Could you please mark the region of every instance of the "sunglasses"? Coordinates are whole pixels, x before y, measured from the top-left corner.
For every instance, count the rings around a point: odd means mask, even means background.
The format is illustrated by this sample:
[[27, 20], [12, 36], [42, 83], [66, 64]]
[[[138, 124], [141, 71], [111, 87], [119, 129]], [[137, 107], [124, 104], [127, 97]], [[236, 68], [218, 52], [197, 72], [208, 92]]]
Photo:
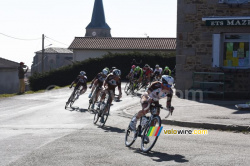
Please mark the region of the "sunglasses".
[[166, 83], [163, 83], [163, 85], [169, 88], [170, 88], [172, 87], [173, 86]]

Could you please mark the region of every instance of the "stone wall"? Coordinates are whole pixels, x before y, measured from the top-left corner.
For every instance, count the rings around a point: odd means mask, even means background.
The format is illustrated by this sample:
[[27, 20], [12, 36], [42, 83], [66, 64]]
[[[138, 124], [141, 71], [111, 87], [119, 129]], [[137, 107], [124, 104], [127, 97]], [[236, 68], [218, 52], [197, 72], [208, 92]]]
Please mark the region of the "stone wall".
[[[195, 71], [217, 71], [221, 72], [221, 70], [212, 67], [212, 36], [213, 34], [241, 32], [242, 33], [250, 33], [250, 26], [241, 27], [237, 26], [230, 27], [226, 26], [222, 27], [216, 27], [206, 26], [205, 21], [201, 21], [203, 17], [216, 16], [250, 16], [250, 3], [242, 5], [238, 7], [231, 7], [226, 4], [219, 4], [217, 0], [178, 0], [177, 15], [177, 36], [176, 59], [176, 88], [183, 91], [191, 88], [192, 84], [192, 73]], [[246, 86], [245, 83], [250, 81], [250, 76], [249, 71], [234, 71], [228, 70], [225, 72], [231, 72], [235, 77], [233, 90], [239, 90], [244, 91], [249, 90], [249, 86]]]

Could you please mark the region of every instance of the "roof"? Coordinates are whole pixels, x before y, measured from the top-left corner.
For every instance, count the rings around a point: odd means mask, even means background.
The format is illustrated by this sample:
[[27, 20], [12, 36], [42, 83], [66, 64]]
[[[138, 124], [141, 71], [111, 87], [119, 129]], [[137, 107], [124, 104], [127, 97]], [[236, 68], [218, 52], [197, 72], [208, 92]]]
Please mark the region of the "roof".
[[134, 38], [104, 37], [75, 37], [75, 38], [69, 47], [69, 49], [97, 49], [104, 50], [102, 49], [113, 50], [175, 50], [176, 48], [176, 38]]
[[20, 64], [16, 62], [5, 59], [0, 57], [0, 68], [17, 68]]
[[109, 27], [105, 20], [105, 16], [104, 11], [103, 4], [102, 0], [95, 0], [92, 16], [91, 22], [89, 24], [86, 28], [87, 29], [91, 29], [96, 28], [94, 29], [98, 28], [109, 29], [111, 28]]
[[[50, 47], [45, 49], [44, 48], [44, 53], [59, 53], [63, 54], [66, 53], [64, 54], [69, 53], [74, 53], [72, 51], [67, 48], [60, 48], [54, 47]], [[38, 51], [34, 53], [42, 53], [42, 50]]]

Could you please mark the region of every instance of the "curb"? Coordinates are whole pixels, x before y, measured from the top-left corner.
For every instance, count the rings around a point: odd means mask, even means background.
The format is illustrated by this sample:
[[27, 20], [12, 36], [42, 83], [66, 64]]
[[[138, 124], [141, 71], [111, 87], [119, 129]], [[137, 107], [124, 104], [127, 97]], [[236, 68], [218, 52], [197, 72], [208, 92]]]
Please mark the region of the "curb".
[[163, 125], [164, 124], [173, 125], [184, 127], [201, 128], [207, 129], [222, 130], [241, 131], [250, 131], [250, 126], [233, 125], [218, 124], [204, 123], [188, 122], [172, 120], [162, 120]]

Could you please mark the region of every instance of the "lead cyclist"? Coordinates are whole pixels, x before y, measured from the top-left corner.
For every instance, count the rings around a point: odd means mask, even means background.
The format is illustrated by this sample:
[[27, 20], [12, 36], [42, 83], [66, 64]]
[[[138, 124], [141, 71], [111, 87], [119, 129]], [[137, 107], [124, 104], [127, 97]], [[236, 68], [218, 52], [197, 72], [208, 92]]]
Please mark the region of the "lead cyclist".
[[[137, 116], [133, 117], [133, 118], [130, 123], [130, 128], [135, 131], [137, 122], [140, 118], [148, 113], [150, 104], [154, 102], [154, 103], [159, 104], [159, 100], [163, 98], [167, 97], [166, 106], [170, 111], [173, 111], [173, 107], [171, 107], [171, 102], [173, 94], [173, 89], [172, 91], [171, 87], [174, 81], [173, 77], [167, 75], [163, 75], [161, 79], [161, 81], [156, 81], [151, 84], [146, 93], [142, 95], [141, 100], [142, 109], [137, 113]], [[157, 111], [156, 115], [159, 115], [160, 113], [161, 112]], [[149, 140], [148, 139], [146, 136], [145, 141]]]

